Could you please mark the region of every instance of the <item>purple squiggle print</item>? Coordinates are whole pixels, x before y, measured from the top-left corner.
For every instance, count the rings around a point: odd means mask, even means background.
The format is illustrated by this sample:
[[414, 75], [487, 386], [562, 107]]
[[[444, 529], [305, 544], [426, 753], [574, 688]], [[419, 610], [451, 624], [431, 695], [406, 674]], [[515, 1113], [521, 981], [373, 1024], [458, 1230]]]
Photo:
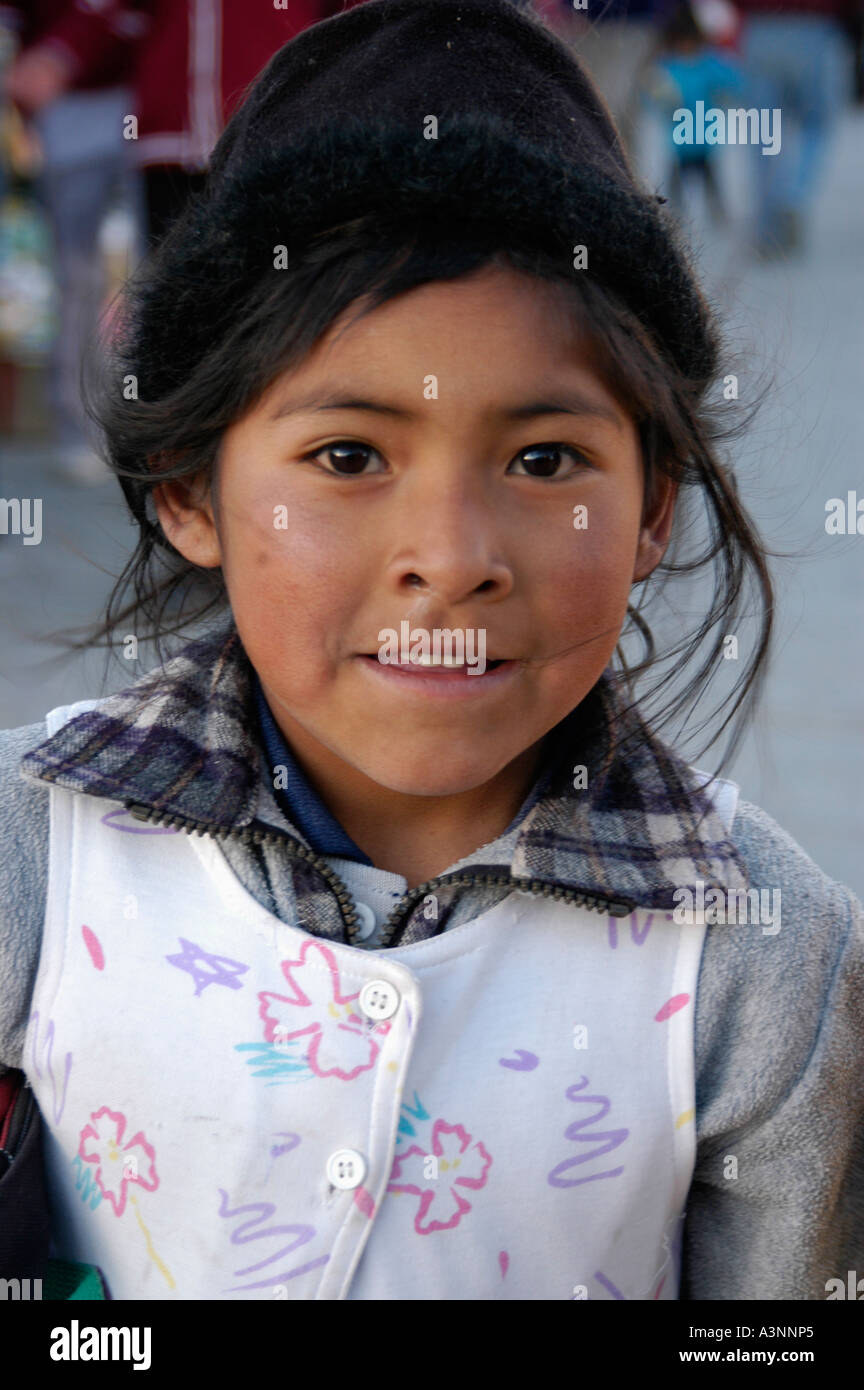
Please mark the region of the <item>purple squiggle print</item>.
[[582, 1116], [567, 1127], [564, 1137], [573, 1141], [597, 1145], [589, 1152], [580, 1154], [562, 1161], [547, 1176], [548, 1185], [559, 1187], [571, 1187], [602, 1178], [618, 1176], [624, 1171], [622, 1167], [580, 1178], [571, 1179], [560, 1176], [569, 1169], [617, 1148], [629, 1135], [628, 1128], [582, 1135], [579, 1131], [605, 1118], [610, 1108], [609, 1098], [601, 1096], [585, 1096], [577, 1094], [590, 1083], [584, 1075], [579, 1082], [568, 1088], [565, 1094], [568, 1099], [584, 1104], [596, 1104], [601, 1108], [592, 1115]]
[[175, 835], [181, 832], [175, 827], [165, 827], [157, 826], [121, 824], [116, 822], [118, 817], [131, 817], [131, 814], [126, 808], [110, 811], [100, 818], [101, 823], [109, 828], [126, 833], [148, 835]]
[[[69, 1077], [72, 1064], [72, 1053], [67, 1051], [65, 1061], [65, 1075], [63, 1079], [62, 1094], [58, 1108], [58, 1084], [55, 1076], [52, 1057], [55, 1028], [54, 1021], [49, 1019], [42, 1048], [44, 1064], [51, 1083], [52, 1093], [52, 1107], [55, 1124], [59, 1124], [65, 1108]], [[43, 1079], [38, 1060], [38, 1035], [40, 1014], [37, 1009], [30, 1016], [30, 1023], [35, 1022], [32, 1051], [34, 1068], [38, 1079]]]
[[[634, 912], [630, 917], [630, 931], [631, 939], [635, 945], [639, 946], [643, 945], [652, 927], [654, 914], [649, 912], [644, 928], [640, 930], [637, 923], [637, 916]], [[618, 931], [619, 919], [608, 917], [608, 935], [610, 948], [616, 950], [618, 945]]]
[[[269, 1202], [254, 1203], [232, 1209], [227, 1208], [228, 1196], [226, 1191], [219, 1188], [221, 1200], [218, 1214], [224, 1218], [231, 1218], [249, 1212], [257, 1212], [257, 1216], [242, 1223], [232, 1232], [231, 1241], [236, 1244], [280, 1235], [293, 1234], [295, 1239], [258, 1263], [233, 1271], [236, 1278], [253, 1273], [278, 1260], [314, 1238], [316, 1231], [314, 1227], [305, 1225], [272, 1226], [242, 1234], [274, 1217], [276, 1210], [275, 1205]], [[330, 1255], [323, 1255], [295, 1269], [272, 1274], [263, 1280], [232, 1287], [224, 1292], [245, 1291], [273, 1286], [308, 1272], [327, 1263]]]

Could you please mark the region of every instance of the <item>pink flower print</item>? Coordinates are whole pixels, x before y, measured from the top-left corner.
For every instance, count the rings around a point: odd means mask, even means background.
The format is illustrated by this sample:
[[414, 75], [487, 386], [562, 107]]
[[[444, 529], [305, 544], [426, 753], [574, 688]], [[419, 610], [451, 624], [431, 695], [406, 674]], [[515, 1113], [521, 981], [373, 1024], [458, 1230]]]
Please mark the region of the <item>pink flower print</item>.
[[81, 1130], [78, 1154], [85, 1162], [98, 1164], [94, 1182], [112, 1205], [118, 1218], [124, 1212], [127, 1198], [127, 1183], [134, 1182], [151, 1191], [155, 1190], [159, 1183], [155, 1167], [155, 1152], [141, 1131], [137, 1132], [126, 1144], [122, 1142], [126, 1127], [126, 1116], [105, 1106], [90, 1115], [91, 1123]]
[[[372, 1027], [353, 1007], [360, 991], [347, 995], [341, 988], [339, 969], [333, 952], [319, 941], [311, 939], [303, 943], [298, 960], [282, 960], [281, 968], [291, 990], [290, 996], [264, 991], [259, 993], [261, 1018], [265, 1021], [265, 1039], [278, 1044], [297, 1038], [308, 1038], [307, 1063], [312, 1072], [319, 1077], [335, 1076], [342, 1080], [350, 1080], [373, 1067], [379, 1052], [378, 1040], [390, 1030], [390, 1022], [381, 1022]], [[299, 1014], [297, 1009], [309, 1009], [309, 1014]]]
[[[425, 1235], [437, 1230], [452, 1229], [471, 1208], [461, 1189], [479, 1189], [485, 1186], [492, 1159], [481, 1141], [474, 1141], [461, 1125], [452, 1126], [440, 1119], [434, 1122], [432, 1133], [432, 1152], [438, 1159], [438, 1178], [431, 1179], [424, 1177], [424, 1162], [430, 1156], [416, 1145], [395, 1157], [387, 1192], [409, 1192], [421, 1198], [414, 1220], [414, 1230]], [[407, 1169], [414, 1175], [414, 1182], [400, 1181]], [[432, 1207], [433, 1217], [427, 1220]]]

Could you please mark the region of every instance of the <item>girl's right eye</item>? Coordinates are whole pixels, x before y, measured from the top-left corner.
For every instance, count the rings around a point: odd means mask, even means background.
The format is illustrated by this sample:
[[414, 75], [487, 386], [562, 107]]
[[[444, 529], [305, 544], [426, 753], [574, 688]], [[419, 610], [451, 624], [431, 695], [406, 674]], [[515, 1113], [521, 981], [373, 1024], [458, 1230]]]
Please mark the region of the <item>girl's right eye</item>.
[[369, 472], [379, 472], [383, 469], [366, 470], [365, 466], [370, 456], [380, 457], [376, 449], [359, 441], [341, 440], [325, 446], [311, 454], [304, 455], [304, 461], [316, 461], [324, 455], [329, 455], [332, 467], [325, 467], [324, 471], [343, 477], [360, 476], [367, 476]]

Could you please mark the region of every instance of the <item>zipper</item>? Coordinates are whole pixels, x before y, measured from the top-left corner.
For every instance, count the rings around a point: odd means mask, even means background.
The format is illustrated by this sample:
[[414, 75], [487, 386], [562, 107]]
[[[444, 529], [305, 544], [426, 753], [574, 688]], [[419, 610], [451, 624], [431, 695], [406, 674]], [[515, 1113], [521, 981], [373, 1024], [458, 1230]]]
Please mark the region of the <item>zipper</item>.
[[[475, 873], [468, 871], [435, 877], [408, 891], [388, 916], [382, 926], [379, 943], [373, 950], [389, 946], [397, 928], [418, 902], [442, 887], [477, 887], [501, 884], [532, 895], [569, 903], [615, 917], [629, 916], [637, 906], [631, 901], [547, 883], [540, 879], [515, 876], [503, 868], [500, 873], [493, 872]], [[126, 808], [135, 819], [217, 839], [235, 838], [246, 844], [282, 844], [290, 856], [303, 861], [321, 874], [334, 893], [349, 945], [364, 946], [358, 936], [359, 920], [350, 891], [324, 858], [292, 836], [278, 829], [251, 826], [238, 830], [216, 826], [212, 823], [165, 812], [134, 802], [125, 802]]]

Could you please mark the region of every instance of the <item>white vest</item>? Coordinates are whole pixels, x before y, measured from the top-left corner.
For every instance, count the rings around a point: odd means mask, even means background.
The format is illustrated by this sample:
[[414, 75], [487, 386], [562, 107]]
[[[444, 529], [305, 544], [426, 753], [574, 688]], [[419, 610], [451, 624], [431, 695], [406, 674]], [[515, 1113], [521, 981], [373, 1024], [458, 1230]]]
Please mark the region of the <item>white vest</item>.
[[[99, 1265], [114, 1299], [676, 1299], [679, 1285], [678, 1236], [694, 1163], [694, 1002], [705, 927], [675, 925], [669, 915], [642, 911], [622, 920], [516, 891], [479, 917], [424, 942], [377, 951], [326, 942], [275, 918], [241, 886], [215, 840], [135, 822], [118, 802], [51, 789], [50, 873], [44, 939], [23, 1061], [44, 1118], [57, 1255]], [[85, 701], [49, 714], [48, 733], [98, 701]], [[723, 784], [716, 805], [729, 828], [736, 788]]]

